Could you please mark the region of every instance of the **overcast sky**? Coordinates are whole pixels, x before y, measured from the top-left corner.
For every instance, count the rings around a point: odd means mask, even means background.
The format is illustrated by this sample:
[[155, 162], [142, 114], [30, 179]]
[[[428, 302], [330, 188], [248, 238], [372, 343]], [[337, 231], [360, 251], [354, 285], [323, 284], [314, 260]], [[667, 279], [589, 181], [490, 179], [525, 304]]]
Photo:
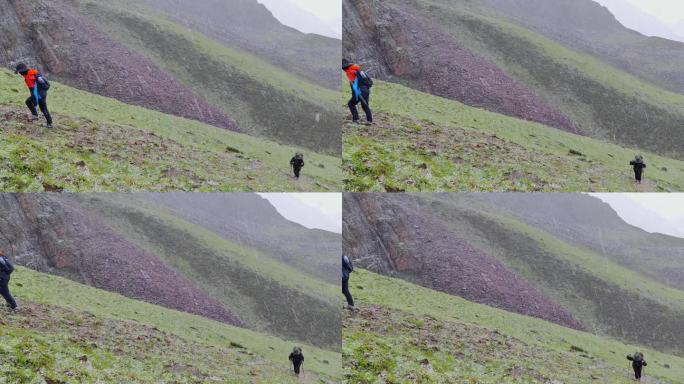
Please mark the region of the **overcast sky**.
[[675, 40], [684, 41], [684, 1], [680, 0], [595, 0], [609, 9], [623, 25], [649, 36], [657, 36]]
[[591, 194], [610, 204], [620, 217], [628, 223], [643, 229], [651, 233], [656, 232], [684, 238], [684, 194], [646, 193], [617, 193], [615, 194]]
[[260, 193], [259, 195], [269, 200], [270, 203], [275, 206], [279, 213], [289, 220], [296, 222], [308, 228], [316, 228], [338, 233], [342, 232], [342, 193]]
[[284, 24], [306, 33], [314, 33], [334, 38], [341, 39], [342, 35], [342, 0], [256, 0], [260, 3], [264, 4], [279, 21]]

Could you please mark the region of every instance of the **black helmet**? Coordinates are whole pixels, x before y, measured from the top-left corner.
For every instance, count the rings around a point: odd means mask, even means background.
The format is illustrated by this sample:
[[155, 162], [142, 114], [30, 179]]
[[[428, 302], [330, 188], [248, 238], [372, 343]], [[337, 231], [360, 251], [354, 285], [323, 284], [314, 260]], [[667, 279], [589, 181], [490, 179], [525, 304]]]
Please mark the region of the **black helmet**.
[[21, 63], [16, 66], [15, 71], [16, 74], [23, 73], [27, 72], [29, 69], [26, 64], [22, 63]]
[[342, 69], [345, 70], [351, 66], [352, 65], [350, 61], [346, 59], [342, 59]]

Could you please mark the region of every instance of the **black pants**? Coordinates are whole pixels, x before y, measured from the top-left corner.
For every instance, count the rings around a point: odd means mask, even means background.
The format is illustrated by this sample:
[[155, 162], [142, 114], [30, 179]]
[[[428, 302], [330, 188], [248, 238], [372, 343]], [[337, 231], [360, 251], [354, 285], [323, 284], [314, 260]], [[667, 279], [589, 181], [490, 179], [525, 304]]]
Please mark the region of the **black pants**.
[[354, 303], [353, 298], [350, 292], [348, 287], [349, 279], [348, 277], [344, 278], [343, 276], [342, 287], [342, 291], [346, 299], [349, 306], [354, 306]]
[[643, 366], [640, 364], [633, 363], [633, 367], [636, 379], [640, 379], [642, 376], [642, 372]]
[[12, 296], [9, 290], [8, 286], [10, 278], [8, 277], [6, 278], [0, 278], [0, 294], [6, 301], [10, 308], [15, 309], [17, 306], [16, 302]]
[[301, 167], [293, 166], [293, 170], [296, 178], [299, 178], [301, 169]]
[[634, 170], [635, 176], [636, 181], [640, 182], [642, 181], [642, 177], [643, 169], [639, 168], [635, 168]]
[[369, 105], [370, 101], [370, 88], [361, 88], [361, 98], [357, 99], [356, 97], [352, 96], [348, 103], [348, 106], [352, 114], [353, 121], [359, 121], [359, 114], [356, 105], [361, 103], [366, 116], [368, 122], [373, 122], [372, 112]]
[[45, 117], [48, 124], [52, 124], [52, 119], [50, 114], [48, 110], [46, 99], [47, 97], [47, 93], [40, 94], [41, 98], [37, 104], [35, 98], [32, 94], [26, 101], [26, 104], [33, 116], [38, 116], [36, 108], [36, 104], [38, 105], [41, 111]]
[[300, 362], [295, 362], [293, 363], [294, 367], [294, 370], [295, 374], [299, 375], [300, 374], [300, 370], [302, 363]]

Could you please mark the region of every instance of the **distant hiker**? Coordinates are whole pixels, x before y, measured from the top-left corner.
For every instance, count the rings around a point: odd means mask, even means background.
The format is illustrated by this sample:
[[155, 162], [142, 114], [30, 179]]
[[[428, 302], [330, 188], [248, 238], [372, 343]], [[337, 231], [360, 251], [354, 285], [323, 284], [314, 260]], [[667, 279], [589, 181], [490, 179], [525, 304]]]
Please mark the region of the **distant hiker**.
[[641, 155], [637, 155], [634, 160], [630, 161], [630, 164], [633, 168], [635, 174], [635, 178], [637, 182], [637, 183], [641, 184], [643, 171], [646, 167], [646, 163], [643, 161], [643, 157]]
[[293, 350], [289, 356], [289, 360], [293, 363], [294, 373], [298, 376], [300, 373], [300, 368], [303, 364], [304, 360], [304, 356], [300, 347], [294, 347]]
[[355, 309], [353, 298], [350, 292], [348, 287], [350, 275], [353, 271], [353, 265], [351, 261], [347, 256], [343, 255], [342, 258], [342, 291], [346, 299], [348, 304], [347, 309], [351, 310]]
[[355, 124], [360, 124], [358, 111], [356, 107], [360, 102], [361, 104], [366, 116], [367, 124], [372, 124], [373, 122], [372, 112], [370, 108], [370, 92], [373, 82], [371, 78], [362, 69], [360, 65], [351, 63], [346, 59], [342, 59], [342, 67], [350, 83], [352, 91], [352, 98], [348, 101], [348, 106], [352, 114], [352, 119]]
[[298, 153], [290, 160], [290, 164], [296, 178], [299, 179], [301, 169], [305, 166], [304, 160], [304, 156], [302, 153]]
[[36, 69], [29, 69], [23, 62], [15, 67], [15, 73], [19, 74], [23, 76], [26, 84], [30, 91], [31, 95], [25, 102], [31, 113], [30, 121], [35, 121], [39, 118], [36, 109], [38, 105], [47, 122], [46, 127], [48, 128], [52, 128], [52, 118], [48, 110], [47, 103], [47, 92], [50, 88], [50, 84], [46, 78]]
[[634, 370], [636, 380], [640, 382], [642, 375], [642, 370], [644, 366], [648, 366], [641, 352], [637, 352], [633, 355], [627, 355], [628, 360], [632, 361], [632, 366]]
[[0, 295], [6, 300], [8, 307], [13, 310], [17, 310], [17, 305], [9, 290], [9, 286], [10, 276], [14, 271], [14, 267], [10, 261], [5, 257], [4, 252], [0, 249]]

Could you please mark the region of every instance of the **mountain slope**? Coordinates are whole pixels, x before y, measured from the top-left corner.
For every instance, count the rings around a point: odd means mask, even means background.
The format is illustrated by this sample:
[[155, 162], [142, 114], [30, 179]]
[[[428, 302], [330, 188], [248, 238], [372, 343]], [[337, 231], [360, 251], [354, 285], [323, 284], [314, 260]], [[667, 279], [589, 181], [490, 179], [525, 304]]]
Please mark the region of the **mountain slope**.
[[[339, 119], [333, 100], [335, 92], [289, 69], [295, 65], [273, 66], [267, 53], [247, 50], [239, 44], [222, 43], [199, 32], [188, 29], [161, 10], [150, 8], [136, 2], [113, 3], [98, 1], [84, 1], [74, 2], [61, 0], [56, 2], [26, 1], [0, 3], [1, 9], [8, 14], [4, 28], [16, 38], [6, 42], [1, 59], [7, 66], [23, 60], [32, 65], [39, 64], [49, 75], [72, 86], [129, 103], [235, 130], [333, 154], [339, 154], [340, 142], [329, 138], [339, 136]], [[242, 23], [252, 23], [253, 29], [266, 28], [267, 34], [253, 34], [245, 40], [256, 46], [264, 42], [269, 33], [278, 31], [268, 25], [280, 25], [269, 13], [245, 11]], [[219, 17], [228, 9], [211, 7], [212, 0], [203, 0], [202, 4], [186, 12], [183, 20], [203, 20]], [[289, 28], [287, 33], [280, 34], [283, 41], [280, 47], [304, 47], [309, 39]], [[328, 39], [308, 47], [317, 55], [322, 55], [336, 40]], [[310, 60], [318, 65], [317, 79], [325, 63]], [[251, 33], [238, 28], [233, 35]], [[249, 0], [250, 5], [262, 8], [255, 0]], [[316, 64], [303, 64], [300, 68], [310, 68]]]
[[[79, 284], [59, 277], [40, 273], [20, 267], [12, 277], [11, 287], [22, 307], [21, 312], [4, 314], [0, 331], [4, 346], [0, 351], [4, 363], [0, 369], [11, 382], [52, 382], [71, 383], [97, 381], [105, 383], [130, 382], [140, 383], [175, 382], [234, 382], [239, 383], [300, 382], [289, 374], [286, 358], [292, 347], [292, 342], [149, 304]], [[306, 345], [302, 348], [308, 353], [306, 382], [323, 381], [337, 383], [339, 354]]]
[[373, 384], [379, 375], [392, 382], [401, 383], [419, 382], [434, 383], [461, 381], [480, 383], [506, 383], [597, 382], [615, 384], [633, 382], [624, 356], [637, 350], [643, 351], [649, 363], [643, 381], [649, 383], [678, 383], [683, 374], [684, 358], [635, 345], [628, 345], [612, 339], [573, 330], [537, 319], [513, 314], [420, 287], [397, 279], [385, 277], [358, 269], [353, 276], [352, 289], [359, 303], [359, 311], [345, 316], [343, 336], [344, 340], [343, 359], [344, 373], [348, 382]]
[[[290, 190], [335, 190], [341, 179], [339, 159], [220, 129], [193, 121], [162, 114], [84, 92], [53, 82], [50, 107], [56, 119], [55, 129], [49, 132], [28, 123], [25, 116], [28, 112], [23, 104], [24, 95], [19, 91], [23, 85], [20, 78], [4, 70], [0, 70], [0, 94], [0, 118], [4, 132], [3, 141], [3, 157], [6, 165], [1, 182], [5, 191], [68, 190], [72, 191], [189, 190], [209, 191]], [[289, 176], [289, 160], [296, 151], [304, 152], [308, 165], [303, 171], [303, 178], [298, 182]]]
[[[79, 282], [141, 300], [293, 340], [300, 340], [329, 349], [339, 348], [339, 329], [340, 315], [336, 303], [337, 290], [334, 285], [289, 265], [287, 259], [282, 260], [269, 257], [263, 252], [240, 243], [226, 240], [210, 230], [187, 221], [146, 198], [144, 194], [78, 194], [72, 195], [20, 194], [4, 196], [1, 200], [6, 216], [0, 223], [4, 235], [0, 243], [17, 263], [44, 272], [60, 275]], [[319, 254], [320, 259], [334, 258], [332, 254]], [[258, 233], [260, 225], [255, 221], [252, 229]], [[246, 225], [250, 220], [238, 220]]]
[[[297, 74], [329, 89], [337, 90], [339, 82], [339, 60], [341, 53], [340, 40], [309, 34], [305, 34], [283, 25], [273, 17], [271, 12], [258, 2], [250, 0], [233, 0], [229, 1], [205, 0], [191, 4], [181, 0], [145, 0], [142, 2], [152, 9], [160, 10], [170, 16], [174, 21], [219, 41], [225, 45], [242, 49], [264, 58], [274, 65]], [[286, 1], [284, 7], [291, 6]]]
[[[579, 133], [627, 146], [640, 148], [681, 159], [681, 148], [671, 140], [682, 135], [681, 127], [684, 120], [684, 96], [667, 90], [616, 67], [598, 57], [583, 53], [549, 38], [483, 6], [481, 2], [454, 2], [438, 0], [392, 1], [364, 1], [346, 0], [347, 17], [351, 22], [345, 31], [345, 54], [362, 63], [380, 78], [408, 85], [412, 88], [479, 107], [575, 133]], [[562, 24], [579, 30], [572, 16], [576, 13], [556, 10], [555, 15], [567, 18]], [[561, 2], [575, 11], [588, 1]], [[611, 40], [615, 47], [635, 55], [640, 53]], [[581, 21], [592, 24], [601, 16], [595, 13]], [[534, 13], [543, 15], [543, 10], [556, 2], [533, 2], [545, 4]], [[519, 2], [499, 2], [513, 7]], [[662, 55], [654, 60], [667, 61]], [[523, 9], [535, 6], [528, 3]]]
[[493, 194], [482, 197], [485, 202], [492, 204], [499, 210], [506, 210], [519, 219], [530, 225], [560, 238], [567, 242], [583, 248], [588, 248], [631, 270], [644, 274], [663, 284], [684, 291], [684, 265], [679, 251], [684, 247], [684, 240], [666, 235], [648, 233], [641, 229], [625, 223], [609, 205], [593, 197], [579, 194], [561, 194], [550, 197], [540, 194], [535, 196], [534, 200], [503, 194]]
[[[684, 165], [681, 161], [583, 136], [571, 134], [542, 125], [467, 106], [458, 102], [419, 92], [401, 85], [377, 81], [372, 98], [377, 119], [374, 127], [360, 127], [346, 122], [343, 128], [344, 144], [343, 164], [346, 190], [351, 191], [579, 191], [675, 191], [684, 189]], [[644, 185], [635, 184], [629, 163], [636, 153], [643, 153], [647, 163]]]
[[[648, 37], [623, 26], [608, 9], [592, 0], [570, 1], [563, 0], [545, 1], [518, 1], [482, 0], [483, 5], [522, 24], [547, 37], [576, 50], [598, 57], [614, 66], [664, 88], [680, 93], [684, 92], [684, 76], [680, 69], [684, 63], [684, 43], [656, 37]], [[657, 19], [645, 20], [649, 15], [633, 15], [642, 19], [642, 23], [663, 23]]]
[[[494, 199], [472, 194], [372, 196], [352, 195], [345, 197], [345, 219], [344, 251], [355, 259], [358, 265], [386, 275], [400, 277], [429, 288], [514, 312], [541, 318], [566, 326], [573, 326], [554, 314], [568, 312], [579, 324], [578, 329], [632, 343], [636, 343], [682, 355], [681, 321], [684, 310], [684, 291], [664, 285], [638, 268], [629, 269], [618, 262], [619, 258], [607, 256], [545, 231], [546, 226], [533, 227], [507, 213]], [[525, 208], [540, 217], [546, 214], [543, 205], [534, 205], [536, 195], [529, 195]], [[673, 256], [668, 260], [672, 270], [679, 270], [684, 263], [681, 257]], [[519, 301], [513, 306], [506, 298], [513, 295], [520, 295]], [[518, 285], [529, 289], [513, 288], [509, 275], [514, 276]], [[664, 240], [655, 246], [671, 247], [672, 241]], [[644, 264], [649, 257], [631, 256]], [[382, 212], [394, 212], [394, 216], [383, 216]], [[594, 211], [591, 215], [601, 216], [601, 211]], [[564, 203], [559, 197], [557, 204]]]
[[191, 222], [204, 227], [219, 235], [228, 241], [253, 247], [274, 259], [307, 272], [332, 284], [337, 284], [339, 277], [339, 263], [336, 256], [341, 252], [340, 235], [326, 231], [306, 228], [282, 217], [268, 201], [253, 194], [240, 194], [209, 196], [197, 196], [179, 193], [147, 194], [147, 199], [160, 203], [165, 208]]

